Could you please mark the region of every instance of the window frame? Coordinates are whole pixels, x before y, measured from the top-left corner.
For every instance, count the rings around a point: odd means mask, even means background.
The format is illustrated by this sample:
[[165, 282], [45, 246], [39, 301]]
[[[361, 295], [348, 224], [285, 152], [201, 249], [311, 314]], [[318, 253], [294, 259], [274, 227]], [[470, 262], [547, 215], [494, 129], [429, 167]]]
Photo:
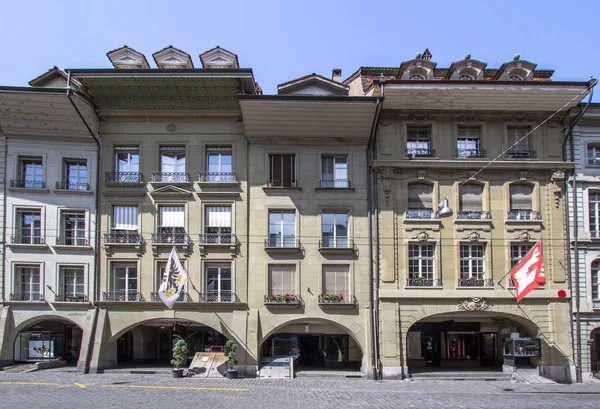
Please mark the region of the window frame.
[[[269, 247], [296, 247], [298, 223], [298, 215], [296, 209], [269, 209], [268, 212], [267, 222], [268, 242]], [[281, 219], [279, 225], [281, 234], [276, 237], [272, 237], [271, 226], [271, 214], [281, 214]], [[294, 214], [294, 235], [292, 236], [285, 234], [285, 227], [286, 225], [284, 217], [285, 214]]]
[[[87, 158], [62, 158], [62, 165], [63, 166], [62, 173], [62, 180], [64, 187], [68, 190], [89, 190], [89, 181], [88, 162]], [[75, 164], [77, 165], [76, 177], [76, 181], [71, 182], [70, 173], [70, 166]], [[82, 163], [85, 168], [85, 178], [80, 178], [80, 174]], [[74, 185], [74, 188], [71, 186]]]
[[[297, 170], [298, 162], [298, 153], [285, 153], [269, 152], [267, 156], [267, 173], [268, 171], [267, 181], [268, 185], [272, 185], [278, 187], [298, 187], [298, 182], [297, 178], [298, 174]], [[290, 179], [286, 180], [284, 173], [284, 159], [293, 158], [290, 168]], [[280, 173], [282, 179], [275, 179], [276, 174], [274, 166], [274, 158], [279, 156], [281, 157], [280, 168], [279, 175]]]
[[[39, 155], [23, 154], [21, 155], [17, 155], [17, 166], [16, 170], [17, 174], [17, 179], [23, 183], [23, 187], [28, 188], [44, 188], [45, 186], [44, 155]], [[33, 177], [30, 181], [26, 176], [28, 172], [24, 165], [29, 162], [34, 165], [33, 173]], [[37, 163], [39, 161], [39, 168]], [[40, 174], [38, 176], [38, 169]]]
[[[266, 271], [267, 279], [265, 280], [266, 284], [266, 295], [283, 295], [288, 294], [292, 295], [299, 296], [299, 265], [295, 263], [268, 263], [266, 267]], [[282, 292], [274, 291], [272, 284], [272, 268], [276, 267], [286, 267], [293, 268], [293, 275], [291, 280], [290, 280], [293, 291], [289, 292], [284, 292], [285, 288], [281, 288]]]
[[591, 301], [600, 301], [600, 259], [594, 259], [590, 264], [590, 281]]
[[[207, 173], [224, 174], [230, 174], [234, 173], [233, 152], [233, 145], [207, 145], [205, 148], [205, 156], [206, 164], [205, 168]], [[217, 171], [210, 170], [211, 168], [211, 155], [214, 155], [218, 157], [218, 161], [217, 165], [218, 169]], [[224, 171], [222, 167], [228, 165], [222, 161], [223, 157], [228, 156], [220, 152], [228, 152], [228, 154], [230, 161], [229, 165], [230, 169], [229, 171]]]
[[[139, 145], [126, 145], [121, 146], [114, 146], [113, 153], [114, 161], [114, 173], [141, 173], [141, 158], [140, 149]], [[119, 159], [119, 154], [127, 154], [127, 169], [121, 169]], [[137, 155], [137, 170], [131, 170], [132, 163], [132, 159], [133, 155]]]
[[[586, 167], [595, 168], [600, 168], [600, 142], [587, 142], [585, 146], [586, 159], [585, 164]], [[590, 149], [592, 149], [594, 153], [593, 159], [590, 156]], [[594, 163], [590, 163], [591, 160]]]
[[[407, 279], [412, 280], [417, 279], [434, 280], [436, 275], [436, 265], [435, 261], [436, 255], [436, 243], [432, 242], [412, 242], [408, 244], [407, 251]], [[427, 247], [431, 248], [431, 256], [423, 255], [424, 251]], [[415, 250], [418, 249], [418, 255], [411, 255], [411, 250]], [[414, 265], [411, 265], [411, 261], [416, 263], [416, 270]]]
[[[159, 145], [159, 163], [160, 173], [172, 173], [176, 174], [181, 173], [187, 173], [187, 154], [185, 145]], [[163, 168], [165, 167], [164, 158], [169, 156], [169, 155], [173, 156], [173, 171], [167, 171]], [[179, 159], [183, 159], [183, 165], [177, 163]], [[183, 166], [183, 170], [177, 168]]]
[[[406, 219], [430, 220], [434, 217], [435, 211], [434, 212], [435, 197], [434, 193], [435, 185], [431, 183], [423, 181], [410, 181], [407, 183], [406, 198]], [[415, 186], [417, 185], [428, 186], [431, 197], [431, 207], [411, 207], [409, 202], [410, 198], [411, 186]]]
[[[43, 264], [29, 263], [15, 263], [13, 266], [13, 291], [19, 301], [27, 301], [31, 302], [38, 301], [43, 301], [44, 297], [43, 276]], [[32, 286], [36, 284], [32, 278], [32, 271], [29, 271], [29, 277], [28, 281], [29, 289], [28, 291], [24, 291], [22, 276], [23, 271], [18, 271], [21, 269], [32, 269], [37, 267], [37, 281], [38, 291], [36, 292], [32, 291]], [[26, 300], [24, 294], [28, 293], [29, 295]]]
[[[587, 226], [591, 238], [600, 238], [600, 191], [596, 190], [588, 190], [588, 200], [587, 204], [588, 208], [588, 221]], [[595, 230], [592, 229], [592, 223], [594, 224]], [[597, 200], [592, 200], [592, 196], [596, 199]], [[594, 204], [592, 208], [592, 203]]]
[[[332, 264], [328, 263], [322, 265], [321, 286], [321, 293], [328, 295], [343, 295], [344, 299], [350, 299], [353, 295], [351, 287], [352, 280], [351, 279], [351, 268], [350, 264]], [[335, 268], [340, 267], [345, 267], [345, 272], [346, 276], [345, 283], [345, 288], [341, 292], [336, 287], [336, 291], [328, 291], [326, 279], [326, 269], [331, 267]], [[337, 278], [333, 281], [337, 284]]]
[[[228, 301], [232, 301], [235, 293], [235, 289], [234, 270], [232, 262], [215, 260], [210, 260], [203, 263], [203, 279], [204, 291], [209, 299], [213, 299], [210, 297], [216, 295], [216, 302]], [[209, 291], [208, 273], [210, 269], [217, 269], [216, 284], [217, 282], [217, 290]], [[229, 269], [229, 278], [223, 278], [223, 270]], [[229, 281], [229, 290], [222, 288], [222, 283]]]
[[[110, 223], [110, 231], [113, 233], [117, 232], [134, 233], [140, 233], [140, 211], [139, 205], [135, 204], [136, 205], [130, 204], [124, 204], [118, 203], [120, 204], [112, 204], [112, 213]], [[120, 207], [123, 208], [127, 207], [130, 208], [136, 208], [136, 229], [126, 229], [115, 227], [117, 219], [115, 216], [115, 209]]]
[[[334, 248], [345, 248], [349, 247], [351, 242], [350, 237], [351, 232], [350, 227], [350, 212], [346, 210], [330, 210], [326, 209], [321, 212], [321, 238], [323, 247]], [[346, 216], [346, 235], [344, 236], [338, 235], [336, 220], [337, 216]], [[325, 215], [333, 215], [333, 236], [326, 236], [324, 231], [325, 223]], [[333, 243], [333, 246], [329, 245]]]
[[[486, 243], [460, 243], [459, 248], [459, 278], [462, 280], [467, 280], [471, 279], [476, 280], [486, 280]], [[475, 251], [478, 246], [480, 249], [481, 256], [478, 256]]]
[[[67, 297], [73, 297], [78, 298], [86, 296], [86, 275], [85, 266], [81, 265], [66, 265], [58, 265], [58, 273], [59, 283], [58, 288], [60, 289], [59, 294], [62, 298], [63, 301], [65, 301]], [[65, 274], [66, 270], [78, 270], [81, 274], [81, 284], [78, 284], [76, 279], [73, 285], [74, 289], [74, 293], [70, 294], [67, 294], [66, 287], [67, 284]], [[77, 286], [81, 286], [81, 292], [78, 293]]]
[[[44, 216], [43, 209], [38, 207], [15, 207], [14, 212], [14, 237], [18, 240], [14, 243], [19, 244], [41, 245], [45, 244], [44, 223], [43, 225]], [[22, 233], [27, 229], [24, 223], [24, 214], [38, 215], [39, 219], [39, 226], [36, 228], [33, 224], [34, 220], [29, 228], [30, 232], [27, 236]], [[37, 229], [38, 235], [34, 234]], [[24, 241], [26, 237], [28, 241]]]
[[[157, 205], [156, 232], [159, 234], [169, 235], [182, 234], [186, 234], [186, 212], [185, 205], [176, 203], [170, 204], [159, 203]], [[181, 209], [181, 212], [176, 213], [181, 213], [182, 221], [182, 226], [164, 226], [163, 215], [163, 210], [168, 208], [177, 209]]]
[[[348, 154], [337, 154], [321, 153], [320, 174], [320, 187], [329, 188], [350, 188], [350, 162]], [[343, 159], [345, 167], [345, 178], [337, 178], [337, 159]], [[326, 173], [325, 167], [325, 162], [331, 159], [330, 169], [331, 167], [331, 173]]]
[[[435, 155], [433, 145], [433, 135], [434, 133], [433, 124], [429, 123], [407, 123], [405, 128], [406, 136], [405, 142], [406, 152], [406, 156], [411, 157], [434, 157]], [[419, 135], [415, 136], [410, 136], [411, 129], [418, 129], [416, 128], [427, 129], [428, 131], [427, 137]], [[418, 151], [427, 151], [427, 154], [418, 154]], [[419, 145], [426, 142], [426, 146], [421, 146]], [[416, 144], [415, 146], [411, 146], [411, 144]]]
[[[138, 263], [129, 263], [124, 261], [122, 262], [116, 262], [111, 264], [111, 270], [110, 285], [111, 291], [115, 292], [119, 291], [126, 292], [131, 292], [135, 291], [137, 294], [139, 291], [139, 284], [140, 279], [139, 268]], [[117, 289], [117, 281], [116, 270], [121, 268], [125, 269], [125, 274], [123, 280], [126, 285], [126, 289]], [[130, 281], [134, 278], [136, 283], [135, 288], [130, 288]], [[135, 277], [130, 277], [130, 270], [135, 269]]]
[[[62, 240], [61, 244], [68, 246], [88, 246], [88, 232], [87, 213], [85, 210], [73, 209], [59, 209], [60, 215], [59, 219], [60, 221], [60, 236]], [[70, 238], [70, 239], [74, 241], [74, 244], [67, 244], [67, 234], [68, 229], [66, 227], [67, 222], [66, 217], [69, 215], [76, 215], [81, 216], [83, 223], [83, 229], [79, 229], [77, 225], [75, 229], [70, 229], [75, 232], [75, 236]], [[83, 236], [76, 235], [83, 230]], [[79, 219], [76, 223], [79, 224]]]

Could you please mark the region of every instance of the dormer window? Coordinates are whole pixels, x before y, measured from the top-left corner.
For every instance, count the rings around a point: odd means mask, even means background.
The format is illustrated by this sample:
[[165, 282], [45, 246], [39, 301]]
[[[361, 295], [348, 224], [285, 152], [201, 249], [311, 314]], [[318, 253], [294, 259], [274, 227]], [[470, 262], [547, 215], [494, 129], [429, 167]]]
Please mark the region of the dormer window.
[[412, 74], [410, 74], [408, 79], [411, 80], [424, 80], [427, 78], [424, 75], [416, 73]]
[[459, 80], [468, 81], [474, 81], [475, 79], [472, 75], [468, 74], [462, 74], [459, 76]]
[[519, 75], [510, 75], [509, 77], [510, 81], [522, 81], [525, 79]]

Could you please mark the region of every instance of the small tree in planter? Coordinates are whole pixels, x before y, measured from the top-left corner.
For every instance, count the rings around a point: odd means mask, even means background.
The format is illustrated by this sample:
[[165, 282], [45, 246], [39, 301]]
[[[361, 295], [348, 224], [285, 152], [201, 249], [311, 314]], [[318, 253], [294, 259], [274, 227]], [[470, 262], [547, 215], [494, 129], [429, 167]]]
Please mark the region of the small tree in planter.
[[171, 360], [171, 364], [174, 365], [175, 369], [173, 369], [173, 378], [181, 378], [183, 375], [183, 367], [187, 365], [188, 351], [188, 346], [184, 339], [179, 338], [176, 343], [172, 350], [173, 354], [173, 359]]
[[227, 359], [226, 363], [227, 369], [226, 377], [230, 379], [237, 378], [238, 374], [238, 370], [233, 368], [238, 362], [236, 359], [237, 349], [237, 345], [233, 340], [228, 340], [226, 343], [224, 353]]

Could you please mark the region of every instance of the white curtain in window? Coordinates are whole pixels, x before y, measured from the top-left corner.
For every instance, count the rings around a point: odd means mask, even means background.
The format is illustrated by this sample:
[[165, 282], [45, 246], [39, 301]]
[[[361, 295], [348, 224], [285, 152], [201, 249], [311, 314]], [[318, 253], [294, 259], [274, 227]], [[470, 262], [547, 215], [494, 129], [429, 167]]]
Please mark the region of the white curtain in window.
[[225, 207], [227, 206], [219, 207], [214, 207], [206, 207], [206, 227], [231, 227], [231, 207]]
[[170, 207], [164, 206], [160, 208], [160, 227], [184, 227], [184, 206], [174, 206]]
[[113, 221], [113, 228], [121, 230], [138, 230], [138, 206], [114, 206]]
[[296, 281], [295, 272], [296, 274], [296, 269], [295, 265], [271, 265], [269, 268], [269, 294], [277, 295], [278, 294], [282, 295], [289, 294], [296, 294], [295, 285]]
[[465, 211], [482, 211], [482, 186], [474, 184], [466, 184], [460, 187], [460, 210]]
[[331, 295], [342, 295], [345, 297], [349, 295], [349, 265], [328, 265], [323, 267], [323, 293]]
[[532, 210], [532, 187], [528, 185], [520, 184], [514, 184], [510, 186], [510, 209], [515, 209]]
[[[530, 127], [508, 127], [507, 130], [508, 142], [508, 146], [510, 147], [526, 135], [530, 131]], [[529, 136], [525, 138], [512, 148], [512, 150], [529, 150], [531, 137]]]

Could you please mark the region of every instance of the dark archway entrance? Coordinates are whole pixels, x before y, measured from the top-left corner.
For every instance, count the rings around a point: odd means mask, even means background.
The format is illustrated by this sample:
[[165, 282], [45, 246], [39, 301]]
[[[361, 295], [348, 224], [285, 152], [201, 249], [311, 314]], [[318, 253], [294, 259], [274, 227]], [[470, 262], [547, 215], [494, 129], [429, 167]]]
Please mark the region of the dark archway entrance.
[[66, 360], [67, 364], [74, 365], [77, 363], [81, 349], [83, 333], [82, 329], [75, 325], [69, 322], [56, 319], [39, 322], [28, 327], [17, 335], [14, 346], [14, 362], [35, 362], [51, 360]]

